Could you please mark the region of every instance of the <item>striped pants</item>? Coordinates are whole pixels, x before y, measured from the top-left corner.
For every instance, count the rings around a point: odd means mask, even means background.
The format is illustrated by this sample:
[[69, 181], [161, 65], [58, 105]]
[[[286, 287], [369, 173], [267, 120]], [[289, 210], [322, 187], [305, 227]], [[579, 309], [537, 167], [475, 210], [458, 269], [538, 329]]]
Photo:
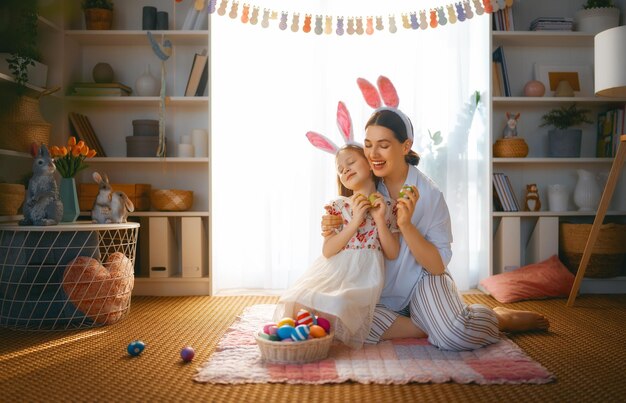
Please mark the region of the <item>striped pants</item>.
[[497, 317], [492, 309], [480, 304], [466, 305], [458, 292], [451, 276], [447, 273], [440, 275], [431, 275], [427, 273], [419, 281], [414, 288], [411, 296], [409, 305], [399, 312], [392, 311], [381, 304], [377, 304], [374, 314], [373, 322], [366, 342], [375, 344], [379, 342], [382, 335], [400, 315], [409, 316], [414, 324], [428, 334], [428, 342], [442, 349], [457, 351], [476, 349], [500, 341]]

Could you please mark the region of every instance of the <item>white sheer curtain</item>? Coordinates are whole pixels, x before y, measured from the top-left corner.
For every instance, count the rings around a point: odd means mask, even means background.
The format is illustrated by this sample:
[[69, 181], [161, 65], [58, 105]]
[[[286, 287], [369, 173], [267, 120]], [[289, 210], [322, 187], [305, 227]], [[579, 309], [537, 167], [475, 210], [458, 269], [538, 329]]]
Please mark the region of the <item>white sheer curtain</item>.
[[[212, 262], [214, 291], [245, 288], [278, 290], [288, 287], [321, 252], [320, 220], [325, 202], [336, 196], [334, 157], [313, 148], [303, 135], [309, 130], [317, 131], [342, 144], [335, 120], [337, 102], [343, 99], [351, 112], [356, 140], [362, 142], [364, 124], [371, 111], [362, 98], [355, 83], [358, 76], [374, 82], [380, 74], [390, 78], [398, 90], [401, 109], [410, 115], [417, 136], [413, 149], [423, 156], [419, 168], [434, 179], [445, 193], [453, 223], [453, 259], [449, 267], [461, 290], [476, 286], [479, 270], [485, 270], [488, 264], [488, 200], [490, 181], [488, 170], [488, 111], [486, 102], [490, 64], [488, 32], [489, 16], [475, 16], [472, 20], [427, 30], [408, 30], [402, 27], [401, 12], [409, 11], [407, 3], [398, 0], [385, 2], [347, 0], [315, 6], [306, 1], [286, 0], [283, 10], [310, 10], [331, 15], [396, 15], [398, 33], [377, 32], [373, 35], [319, 35], [288, 30], [281, 31], [276, 20], [266, 29], [218, 15], [212, 17], [211, 61], [212, 65]], [[425, 8], [445, 3], [438, 0], [417, 3]], [[476, 92], [484, 98], [476, 108]], [[436, 131], [441, 135], [441, 141], [435, 145]], [[270, 5], [281, 10], [279, 1]]]

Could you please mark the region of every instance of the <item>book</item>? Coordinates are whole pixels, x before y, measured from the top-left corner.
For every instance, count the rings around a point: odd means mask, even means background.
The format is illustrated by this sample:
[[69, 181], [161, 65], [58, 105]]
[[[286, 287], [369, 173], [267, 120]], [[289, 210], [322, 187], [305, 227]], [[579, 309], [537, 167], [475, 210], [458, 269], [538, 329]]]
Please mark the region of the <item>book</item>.
[[500, 68], [497, 62], [492, 62], [492, 95], [495, 97], [499, 97], [503, 96], [502, 83], [502, 81], [500, 75]]
[[498, 173], [493, 173], [493, 181], [494, 187], [496, 191], [494, 195], [494, 200], [496, 195], [497, 196], [501, 210], [506, 212], [511, 211], [506, 196], [503, 185], [501, 181]]
[[506, 62], [503, 48], [500, 46], [493, 51], [492, 56], [492, 60], [497, 63], [499, 63], [502, 78], [503, 82], [504, 92], [504, 96], [510, 97], [511, 93], [509, 81], [507, 71]]
[[80, 140], [82, 140], [91, 148], [96, 150], [98, 157], [106, 157], [106, 154], [95, 133], [87, 117], [78, 113], [70, 112], [68, 115], [71, 133]]
[[510, 195], [510, 197], [512, 200], [513, 207], [514, 211], [520, 211], [521, 209], [520, 205], [517, 198], [515, 194], [515, 192], [507, 175], [503, 175], [506, 185], [507, 191]]
[[82, 82], [77, 82], [72, 85], [72, 91], [76, 91], [78, 89], [116, 89], [121, 90], [128, 93], [128, 94], [132, 94], [132, 88], [129, 87], [123, 84], [118, 82], [108, 83]]
[[194, 57], [185, 92], [185, 96], [202, 96], [206, 88], [208, 80], [208, 57], [205, 49], [201, 54], [196, 53]]
[[75, 87], [72, 95], [81, 96], [129, 96], [129, 93], [120, 88], [85, 88], [80, 87], [76, 88]]

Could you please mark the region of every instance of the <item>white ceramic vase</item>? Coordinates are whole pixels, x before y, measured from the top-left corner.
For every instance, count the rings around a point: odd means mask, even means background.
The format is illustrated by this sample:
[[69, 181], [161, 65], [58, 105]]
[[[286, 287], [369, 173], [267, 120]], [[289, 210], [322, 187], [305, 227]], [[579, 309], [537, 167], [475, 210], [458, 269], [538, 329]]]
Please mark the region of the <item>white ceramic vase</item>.
[[578, 179], [574, 192], [574, 203], [579, 207], [579, 211], [592, 211], [596, 210], [599, 202], [601, 193], [600, 188], [593, 173], [582, 169], [577, 169]]
[[151, 73], [150, 69], [150, 65], [148, 64], [144, 73], [139, 76], [135, 83], [135, 91], [138, 96], [158, 96], [160, 91], [160, 84], [158, 80]]
[[548, 185], [548, 197], [549, 211], [558, 212], [568, 211], [569, 190], [567, 186], [562, 184], [554, 184], [552, 185]]

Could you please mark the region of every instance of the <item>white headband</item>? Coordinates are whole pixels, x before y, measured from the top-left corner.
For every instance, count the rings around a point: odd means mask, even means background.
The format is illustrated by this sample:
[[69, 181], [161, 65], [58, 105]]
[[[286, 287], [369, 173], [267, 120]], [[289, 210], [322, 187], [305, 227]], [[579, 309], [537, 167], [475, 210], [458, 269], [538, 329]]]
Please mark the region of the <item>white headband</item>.
[[401, 118], [406, 128], [407, 138], [413, 141], [413, 129], [409, 119], [403, 112], [398, 109], [399, 99], [397, 92], [391, 81], [387, 77], [380, 75], [377, 80], [377, 87], [375, 86], [365, 79], [361, 78], [357, 78], [357, 83], [362, 94], [367, 104], [376, 110], [374, 112], [385, 110], [393, 112]]
[[400, 117], [404, 124], [406, 128], [406, 132], [407, 138], [413, 141], [414, 136], [412, 126], [408, 117], [400, 110], [399, 109], [385, 106], [386, 107], [380, 107], [375, 110], [374, 113], [381, 111], [389, 111], [394, 113]]

